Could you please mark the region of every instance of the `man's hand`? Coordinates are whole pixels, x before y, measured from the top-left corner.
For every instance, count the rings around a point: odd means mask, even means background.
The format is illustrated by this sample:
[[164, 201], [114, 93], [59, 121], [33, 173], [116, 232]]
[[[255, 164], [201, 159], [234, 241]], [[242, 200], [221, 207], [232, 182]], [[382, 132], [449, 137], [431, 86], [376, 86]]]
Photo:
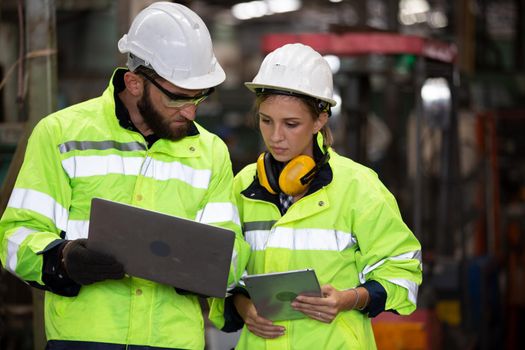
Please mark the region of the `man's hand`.
[[234, 297], [234, 304], [239, 314], [244, 321], [249, 331], [262, 338], [272, 339], [283, 335], [285, 331], [285, 327], [274, 325], [272, 321], [258, 315], [253, 302], [245, 296], [241, 294], [236, 294]]
[[62, 259], [66, 271], [68, 275], [72, 280], [81, 285], [87, 285], [107, 279], [120, 279], [124, 277], [124, 269], [121, 263], [115, 260], [112, 256], [92, 250], [87, 248], [87, 239], [78, 239], [67, 242], [62, 251]]

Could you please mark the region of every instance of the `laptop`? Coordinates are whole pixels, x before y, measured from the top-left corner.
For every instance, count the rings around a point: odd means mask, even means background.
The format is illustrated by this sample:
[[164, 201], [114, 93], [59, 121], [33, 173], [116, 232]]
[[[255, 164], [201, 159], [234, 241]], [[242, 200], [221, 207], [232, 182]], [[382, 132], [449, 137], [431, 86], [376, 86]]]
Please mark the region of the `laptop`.
[[291, 307], [291, 303], [299, 294], [303, 295], [321, 297], [322, 295], [320, 286], [314, 270], [312, 269], [305, 269], [282, 272], [252, 275], [242, 277], [247, 289], [259, 315], [273, 321], [277, 321], [298, 319], [308, 317], [301, 312], [295, 310]]
[[148, 210], [100, 198], [92, 198], [88, 238], [88, 248], [113, 255], [122, 264], [127, 274], [165, 284], [206, 296], [225, 297], [235, 235], [233, 231], [226, 229]]

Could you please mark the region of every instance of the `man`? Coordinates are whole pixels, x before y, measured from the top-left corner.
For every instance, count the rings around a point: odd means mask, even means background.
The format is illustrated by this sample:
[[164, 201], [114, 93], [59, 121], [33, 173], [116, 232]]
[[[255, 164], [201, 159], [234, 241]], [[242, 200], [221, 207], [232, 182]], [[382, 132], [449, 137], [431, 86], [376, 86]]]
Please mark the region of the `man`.
[[214, 55], [210, 35], [204, 23], [194, 12], [179, 4], [158, 1], [140, 12], [118, 44], [119, 50], [128, 54], [128, 69], [116, 69], [107, 90], [100, 96], [49, 115], [36, 126], [29, 140], [25, 160], [0, 225], [0, 259], [5, 268], [34, 287], [45, 289], [45, 320], [48, 349], [116, 350], [121, 349], [204, 349], [204, 324], [197, 296], [171, 287], [142, 279], [125, 276], [122, 265], [112, 257], [88, 249], [86, 245], [91, 198], [100, 197], [220, 226], [235, 230], [236, 238], [229, 283], [234, 284], [242, 271], [247, 249], [240, 233], [238, 214], [231, 195], [232, 171], [227, 148], [221, 140], [194, 122], [197, 105], [226, 77]]

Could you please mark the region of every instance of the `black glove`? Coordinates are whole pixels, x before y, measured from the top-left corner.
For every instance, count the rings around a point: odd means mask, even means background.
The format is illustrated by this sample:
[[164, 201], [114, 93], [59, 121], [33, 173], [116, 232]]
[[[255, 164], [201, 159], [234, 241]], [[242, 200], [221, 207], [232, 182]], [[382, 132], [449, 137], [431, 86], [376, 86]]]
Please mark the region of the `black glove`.
[[108, 279], [120, 279], [124, 277], [124, 269], [122, 265], [111, 256], [97, 251], [91, 250], [87, 248], [87, 239], [76, 239], [78, 240], [68, 241], [64, 247], [62, 254], [65, 269], [68, 275], [72, 280], [81, 285], [86, 285]]

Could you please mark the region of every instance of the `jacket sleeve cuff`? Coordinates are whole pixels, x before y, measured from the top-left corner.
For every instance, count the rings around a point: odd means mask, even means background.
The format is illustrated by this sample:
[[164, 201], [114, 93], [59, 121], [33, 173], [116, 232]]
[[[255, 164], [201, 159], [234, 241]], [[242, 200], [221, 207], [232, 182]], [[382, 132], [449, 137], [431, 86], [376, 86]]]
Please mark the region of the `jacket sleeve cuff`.
[[225, 322], [223, 328], [221, 328], [222, 331], [230, 333], [231, 332], [235, 332], [242, 328], [244, 324], [244, 321], [238, 313], [236, 308], [233, 302], [233, 298], [238, 294], [242, 294], [249, 298], [250, 298], [249, 294], [244, 288], [240, 287], [235, 287], [230, 291], [230, 295], [225, 299], [224, 306], [224, 318]]
[[369, 303], [363, 310], [359, 310], [363, 313], [366, 314], [370, 317], [374, 317], [385, 311], [385, 307], [387, 295], [386, 291], [382, 285], [379, 282], [371, 280], [366, 282], [359, 286], [364, 288], [368, 291], [369, 295]]
[[[67, 242], [66, 240], [58, 239], [49, 244], [41, 253], [43, 256], [43, 261], [42, 280], [44, 283], [43, 289], [47, 290], [59, 295], [71, 297], [78, 295], [81, 286], [69, 278], [65, 269], [62, 263], [62, 252]], [[31, 285], [35, 286], [33, 283]]]

